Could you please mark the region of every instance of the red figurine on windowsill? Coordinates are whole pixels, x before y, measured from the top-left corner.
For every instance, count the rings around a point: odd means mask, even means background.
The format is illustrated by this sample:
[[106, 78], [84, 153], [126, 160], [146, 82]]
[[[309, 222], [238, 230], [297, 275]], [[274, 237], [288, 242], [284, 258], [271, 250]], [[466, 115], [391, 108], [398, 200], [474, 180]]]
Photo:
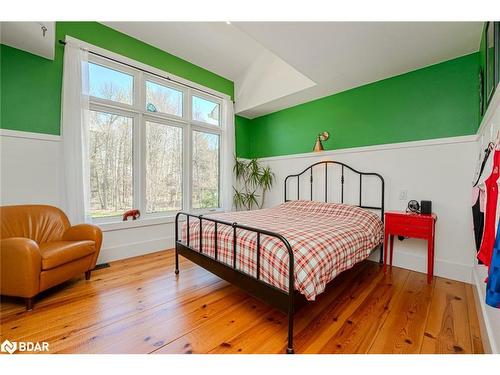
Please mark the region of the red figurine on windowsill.
[[140, 211], [136, 209], [126, 211], [123, 215], [123, 221], [128, 221], [128, 218], [131, 217], [132, 217], [132, 220], [135, 220], [139, 218], [140, 216]]

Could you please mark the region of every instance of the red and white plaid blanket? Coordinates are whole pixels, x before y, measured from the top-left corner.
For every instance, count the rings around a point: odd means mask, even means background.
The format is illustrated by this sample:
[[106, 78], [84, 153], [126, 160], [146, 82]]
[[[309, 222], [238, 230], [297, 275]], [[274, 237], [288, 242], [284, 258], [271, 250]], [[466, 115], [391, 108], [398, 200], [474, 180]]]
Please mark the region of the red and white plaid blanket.
[[[266, 209], [205, 215], [214, 218], [229, 222], [279, 233], [289, 241], [294, 255], [295, 288], [310, 301], [324, 291], [326, 284], [343, 271], [348, 269], [368, 257], [372, 249], [383, 241], [383, 224], [376, 213], [352, 205], [306, 201], [291, 201], [272, 208]], [[281, 240], [261, 234], [260, 280], [283, 290], [288, 290], [288, 252]], [[237, 244], [236, 269], [256, 277], [256, 233], [237, 228]], [[218, 261], [233, 266], [233, 227], [218, 223], [217, 234]], [[214, 258], [214, 223], [204, 220], [202, 224], [202, 253]], [[199, 219], [190, 218], [190, 247], [199, 250]], [[182, 231], [182, 242], [187, 240], [186, 223]]]

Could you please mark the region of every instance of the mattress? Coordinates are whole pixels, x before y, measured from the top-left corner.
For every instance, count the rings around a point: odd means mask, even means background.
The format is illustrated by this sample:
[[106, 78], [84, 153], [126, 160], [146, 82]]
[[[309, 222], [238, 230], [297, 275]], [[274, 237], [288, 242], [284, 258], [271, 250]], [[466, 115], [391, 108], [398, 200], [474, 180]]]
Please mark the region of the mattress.
[[[383, 224], [376, 213], [352, 205], [299, 200], [287, 202], [272, 208], [205, 215], [211, 218], [274, 232], [286, 238], [291, 246], [294, 256], [295, 289], [309, 300], [315, 300], [316, 296], [323, 292], [327, 283], [333, 279], [340, 273], [352, 267], [369, 256], [372, 249], [383, 241]], [[274, 237], [261, 235], [259, 279], [286, 292], [288, 288], [289, 262], [288, 251], [282, 241]], [[257, 277], [257, 233], [237, 228], [236, 269], [252, 276]], [[233, 229], [230, 225], [217, 224], [217, 260], [228, 265], [233, 266]], [[202, 222], [202, 253], [210, 257], [215, 258], [215, 238], [214, 223], [206, 220]], [[199, 251], [199, 220], [191, 218], [189, 225], [189, 235], [190, 247]], [[187, 223], [184, 223], [181, 236], [183, 242], [187, 241]]]

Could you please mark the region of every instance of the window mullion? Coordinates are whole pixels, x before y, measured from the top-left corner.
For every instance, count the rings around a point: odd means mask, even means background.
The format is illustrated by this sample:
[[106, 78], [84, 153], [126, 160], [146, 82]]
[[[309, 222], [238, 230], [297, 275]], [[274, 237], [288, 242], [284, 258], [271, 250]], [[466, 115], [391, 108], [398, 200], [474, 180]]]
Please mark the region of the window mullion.
[[141, 132], [142, 117], [139, 113], [138, 115], [134, 116], [134, 122], [133, 145], [133, 185], [134, 189], [133, 196], [133, 208], [138, 209], [142, 211], [142, 190], [141, 186], [142, 164], [142, 146], [141, 148], [142, 138], [143, 138]]
[[185, 210], [191, 211], [192, 207], [192, 137], [191, 123], [190, 119], [191, 107], [191, 90], [188, 88], [186, 97], [184, 101], [186, 113], [185, 112], [184, 116], [188, 121], [184, 131], [183, 164], [183, 193], [183, 206]]
[[138, 72], [137, 77], [137, 83], [135, 88], [136, 98], [135, 106], [138, 110], [139, 114], [138, 129], [138, 134], [139, 136], [137, 144], [138, 153], [137, 164], [138, 171], [137, 175], [138, 179], [137, 186], [138, 191], [137, 194], [137, 206], [144, 216], [146, 212], [146, 142], [145, 121], [143, 113], [145, 106], [145, 86], [144, 75], [142, 72]]
[[201, 132], [215, 134], [219, 135], [223, 133], [223, 129], [213, 127], [201, 126], [197, 123], [190, 123], [191, 127], [192, 130], [196, 130]]

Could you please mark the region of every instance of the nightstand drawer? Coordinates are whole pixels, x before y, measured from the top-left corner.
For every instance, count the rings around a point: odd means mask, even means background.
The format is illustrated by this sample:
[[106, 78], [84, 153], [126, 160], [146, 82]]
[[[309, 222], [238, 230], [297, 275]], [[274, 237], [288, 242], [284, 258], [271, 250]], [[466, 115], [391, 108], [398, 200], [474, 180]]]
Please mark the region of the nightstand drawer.
[[422, 226], [417, 226], [408, 224], [404, 224], [399, 222], [393, 223], [386, 223], [386, 232], [393, 234], [398, 235], [405, 237], [422, 238], [424, 239], [429, 237], [429, 233], [431, 229], [432, 222], [428, 225], [426, 224]]
[[429, 228], [427, 227], [432, 226], [434, 221], [433, 216], [429, 215], [425, 215], [401, 214], [394, 214], [390, 213], [385, 216], [386, 223], [396, 223], [413, 226], [424, 227]]
[[425, 230], [429, 230], [434, 225], [434, 221], [432, 219], [430, 220], [408, 217], [394, 217], [388, 216], [385, 223], [386, 227], [392, 227], [396, 225], [398, 226], [409, 227], [420, 228]]
[[428, 215], [398, 214], [390, 213], [385, 216], [385, 226], [392, 229], [396, 225], [404, 227], [412, 227], [416, 229], [421, 229], [427, 231], [431, 229], [434, 224], [434, 216]]

